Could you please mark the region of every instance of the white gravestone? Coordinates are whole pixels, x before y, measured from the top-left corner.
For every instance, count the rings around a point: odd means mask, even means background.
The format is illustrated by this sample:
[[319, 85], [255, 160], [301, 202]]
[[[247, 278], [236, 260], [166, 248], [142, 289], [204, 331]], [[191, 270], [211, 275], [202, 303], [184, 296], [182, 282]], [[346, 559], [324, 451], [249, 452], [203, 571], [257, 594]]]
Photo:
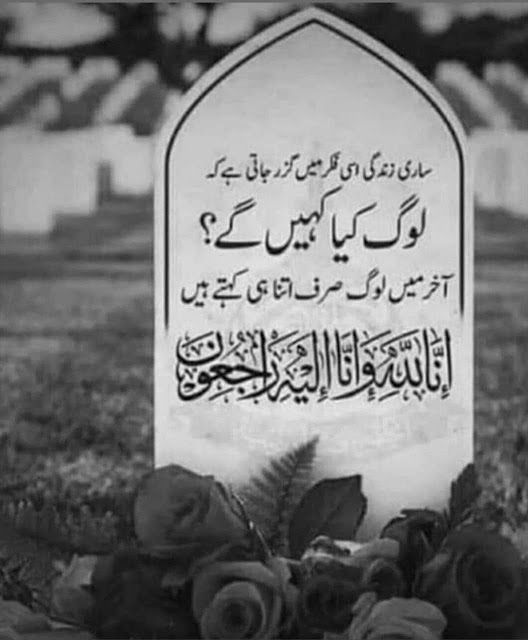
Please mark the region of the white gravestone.
[[155, 465], [175, 462], [238, 485], [274, 456], [319, 434], [316, 478], [361, 474], [370, 509], [365, 528], [373, 530], [403, 507], [438, 506], [445, 501], [451, 480], [472, 457], [473, 413], [472, 209], [464, 135], [452, 111], [430, 84], [405, 61], [354, 27], [318, 9], [307, 9], [257, 35], [216, 65], [191, 89], [161, 136], [156, 191]]

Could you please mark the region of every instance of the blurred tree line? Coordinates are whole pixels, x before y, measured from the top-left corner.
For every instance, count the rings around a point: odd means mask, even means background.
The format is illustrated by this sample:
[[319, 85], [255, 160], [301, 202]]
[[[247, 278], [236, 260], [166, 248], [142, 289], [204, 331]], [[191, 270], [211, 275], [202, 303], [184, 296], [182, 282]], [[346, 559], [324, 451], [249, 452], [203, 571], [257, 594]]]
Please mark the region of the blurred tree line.
[[[345, 19], [384, 43], [412, 63], [426, 76], [430, 77], [441, 60], [457, 60], [467, 65], [479, 77], [486, 62], [511, 60], [528, 73], [528, 14], [509, 18], [484, 13], [475, 17], [457, 17], [443, 32], [431, 34], [424, 31], [415, 12], [393, 3], [343, 4], [320, 3], [321, 7]], [[124, 70], [143, 60], [152, 61], [159, 67], [161, 76], [168, 84], [184, 88], [186, 83], [182, 75], [185, 65], [192, 59], [207, 68], [239, 43], [228, 45], [213, 44], [207, 40], [208, 26], [218, 3], [199, 3], [205, 14], [203, 24], [193, 38], [180, 34], [176, 39], [168, 39], [161, 33], [158, 19], [161, 7], [150, 3], [92, 3], [100, 11], [111, 18], [114, 24], [113, 35], [88, 43], [60, 48], [11, 45], [5, 41], [10, 25], [7, 20], [0, 21], [0, 52], [9, 55], [17, 55], [26, 59], [38, 56], [60, 55], [69, 57], [74, 65], [80, 64], [86, 57], [107, 56], [115, 58]], [[259, 22], [255, 27], [256, 32], [277, 20]]]

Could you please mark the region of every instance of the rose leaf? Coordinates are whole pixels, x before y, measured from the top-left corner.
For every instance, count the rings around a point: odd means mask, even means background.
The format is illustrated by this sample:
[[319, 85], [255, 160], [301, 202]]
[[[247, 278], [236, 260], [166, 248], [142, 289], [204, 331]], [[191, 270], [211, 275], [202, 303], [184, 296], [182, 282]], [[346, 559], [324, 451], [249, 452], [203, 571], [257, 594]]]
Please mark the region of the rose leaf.
[[289, 541], [292, 558], [299, 558], [312, 540], [319, 535], [325, 535], [335, 539], [353, 539], [364, 517], [367, 506], [367, 501], [361, 490], [361, 475], [324, 480], [316, 484], [306, 492], [293, 513], [289, 528]]
[[451, 485], [451, 490], [449, 502], [449, 513], [450, 527], [454, 528], [466, 521], [471, 516], [481, 492], [474, 464], [467, 465]]

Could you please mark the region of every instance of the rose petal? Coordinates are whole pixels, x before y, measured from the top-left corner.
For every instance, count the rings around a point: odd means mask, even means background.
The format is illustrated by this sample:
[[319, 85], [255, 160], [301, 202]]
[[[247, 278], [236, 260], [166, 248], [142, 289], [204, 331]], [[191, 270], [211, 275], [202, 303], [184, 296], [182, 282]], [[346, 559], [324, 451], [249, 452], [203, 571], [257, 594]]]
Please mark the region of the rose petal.
[[[205, 611], [200, 622], [202, 637], [255, 637], [266, 623], [266, 615], [265, 604], [259, 589], [253, 584], [246, 582], [232, 582], [221, 589], [215, 596]], [[233, 605], [238, 605], [246, 613], [243, 626], [236, 631], [225, 618], [228, 608]]]
[[212, 539], [219, 544], [246, 539], [248, 533], [248, 522], [243, 513], [240, 506], [232, 497], [230, 493], [211, 476], [201, 476], [179, 466], [171, 465], [156, 470], [141, 482], [134, 506], [134, 519], [136, 534], [145, 549], [159, 552], [181, 544], [194, 543], [208, 544]]
[[299, 591], [297, 587], [292, 584], [292, 570], [288, 560], [280, 557], [271, 557], [269, 560], [269, 565], [272, 571], [276, 574], [281, 585], [281, 594], [282, 598], [274, 597], [273, 602], [272, 611], [270, 617], [270, 628], [278, 627], [282, 622], [282, 630], [287, 631], [293, 623], [295, 614]]
[[207, 540], [176, 544], [158, 545], [148, 548], [146, 555], [152, 558], [163, 560], [167, 560], [175, 562], [183, 571], [187, 573], [191, 566], [194, 568], [200, 564], [208, 564], [217, 557], [238, 545], [231, 542], [226, 542], [212, 537]]
[[[203, 638], [257, 638], [264, 637], [268, 622], [266, 604], [262, 594], [257, 586], [248, 582], [231, 582], [220, 590], [206, 609], [200, 621], [201, 634]], [[245, 619], [238, 629], [229, 625], [226, 619], [227, 609], [234, 604], [238, 605], [245, 614]]]
[[351, 623], [353, 606], [358, 598], [359, 592], [358, 584], [353, 582], [337, 580], [325, 575], [318, 575], [311, 578], [303, 584], [299, 598], [299, 605], [300, 615], [307, 626], [312, 629], [319, 629], [333, 631], [340, 631], [344, 629]]
[[373, 592], [366, 592], [361, 594], [354, 605], [352, 609], [353, 614], [355, 619], [368, 616], [373, 608], [377, 602], [377, 595]]
[[486, 559], [490, 566], [494, 566], [496, 571], [508, 577], [510, 584], [506, 585], [509, 592], [518, 594], [522, 588], [521, 559], [517, 550], [509, 540], [497, 534], [483, 530], [473, 525], [468, 525], [450, 534], [446, 539], [444, 545], [446, 550], [453, 550], [465, 557], [476, 555]]
[[381, 558], [377, 558], [370, 563], [366, 568], [362, 577], [362, 585], [370, 590], [375, 590], [380, 599], [387, 599], [393, 597], [402, 597], [406, 595], [407, 585], [401, 571], [398, 566], [394, 561]]
[[[468, 591], [464, 593], [468, 605], [473, 611], [478, 612], [478, 617], [485, 623], [499, 619], [503, 621], [508, 614], [513, 612], [512, 597], [516, 590], [515, 582], [510, 574], [502, 566], [498, 566], [484, 554], [477, 553], [469, 556], [460, 558], [456, 567], [457, 584], [466, 586]], [[487, 590], [493, 583], [503, 585], [499, 593], [494, 589], [492, 594], [488, 591], [487, 599], [482, 592], [483, 585]], [[489, 570], [489, 576], [482, 573], [485, 569]]]
[[[267, 613], [266, 625], [262, 628], [257, 637], [262, 638], [272, 637], [279, 629], [283, 615], [283, 611], [285, 607], [284, 592], [273, 588], [267, 588], [261, 585], [260, 592], [265, 604], [265, 609]], [[284, 623], [289, 622], [285, 618]]]
[[441, 637], [446, 625], [446, 619], [442, 612], [435, 606], [428, 602], [414, 598], [393, 598], [377, 603], [372, 610], [369, 621], [369, 626], [382, 623], [386, 620], [404, 620], [428, 627], [437, 637]]
[[209, 512], [207, 517], [207, 521], [212, 524], [211, 528], [217, 536], [229, 539], [233, 538], [233, 533], [236, 532], [241, 536], [246, 534], [248, 530], [249, 520], [241, 504], [225, 486], [216, 481], [211, 490], [211, 496]]
[[348, 631], [348, 640], [361, 640], [363, 639], [370, 614], [377, 601], [377, 595], [373, 592], [366, 592], [359, 597], [352, 609], [353, 619]]
[[367, 629], [363, 640], [439, 640], [441, 637], [432, 632], [427, 626], [406, 620], [399, 620], [399, 619], [379, 625]]
[[[201, 549], [202, 552], [194, 559], [191, 558], [190, 563], [185, 564], [177, 563], [173, 563], [171, 567], [165, 574], [162, 581], [162, 588], [179, 588], [190, 579], [194, 578], [204, 567], [221, 561], [226, 562], [230, 554], [236, 553], [238, 557], [243, 558], [247, 550], [244, 548], [232, 543], [227, 543], [208, 551], [207, 547]], [[156, 555], [155, 558], [166, 559], [177, 559], [181, 556], [178, 551], [179, 548], [168, 550], [166, 555]]]
[[[439, 555], [423, 566], [418, 575], [414, 590], [415, 595], [428, 600], [448, 612], [449, 621], [446, 633], [453, 636], [509, 635], [514, 626], [521, 605], [522, 583], [521, 561], [518, 552], [508, 540], [494, 533], [483, 530], [474, 525], [467, 525], [447, 535]], [[487, 567], [488, 575], [482, 571]]]
[[380, 534], [382, 538], [391, 538], [400, 542], [400, 553], [399, 562], [404, 569], [408, 580], [412, 579], [418, 567], [428, 560], [438, 549], [447, 532], [447, 526], [444, 515], [429, 509], [414, 509], [412, 510], [403, 510], [400, 515], [393, 519], [385, 526]]
[[257, 630], [259, 629], [262, 622], [262, 617], [260, 609], [252, 602], [233, 601], [222, 603], [215, 600], [204, 613], [200, 622], [200, 637], [205, 639], [212, 638], [216, 638], [220, 639], [227, 638], [239, 639], [248, 638], [254, 638]]
[[[156, 470], [143, 479], [139, 487], [134, 507], [134, 518], [136, 534], [139, 540], [147, 547], [174, 542], [183, 539], [192, 540], [192, 524], [202, 519], [209, 507], [209, 496], [211, 485], [215, 482], [212, 477], [198, 475], [178, 465], [170, 465]], [[192, 521], [188, 518], [192, 512], [198, 517]], [[205, 512], [200, 515], [200, 509]]]
[[200, 619], [203, 612], [217, 593], [226, 583], [237, 579], [265, 586], [279, 592], [281, 588], [280, 579], [269, 569], [260, 563], [256, 562], [218, 562], [204, 568], [194, 579], [193, 584], [192, 607], [195, 618]]

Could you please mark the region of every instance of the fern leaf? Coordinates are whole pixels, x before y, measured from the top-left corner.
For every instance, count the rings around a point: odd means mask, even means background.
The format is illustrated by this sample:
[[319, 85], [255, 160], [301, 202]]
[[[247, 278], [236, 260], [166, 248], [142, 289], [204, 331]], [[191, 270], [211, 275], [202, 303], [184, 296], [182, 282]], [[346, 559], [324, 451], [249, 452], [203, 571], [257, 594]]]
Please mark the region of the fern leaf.
[[248, 485], [239, 491], [249, 516], [259, 529], [270, 548], [275, 554], [288, 555], [288, 526], [295, 508], [310, 485], [312, 479], [311, 475], [316, 452], [318, 438], [316, 437], [287, 452], [279, 458], [271, 460], [268, 466], [262, 470], [260, 474], [250, 479]]

